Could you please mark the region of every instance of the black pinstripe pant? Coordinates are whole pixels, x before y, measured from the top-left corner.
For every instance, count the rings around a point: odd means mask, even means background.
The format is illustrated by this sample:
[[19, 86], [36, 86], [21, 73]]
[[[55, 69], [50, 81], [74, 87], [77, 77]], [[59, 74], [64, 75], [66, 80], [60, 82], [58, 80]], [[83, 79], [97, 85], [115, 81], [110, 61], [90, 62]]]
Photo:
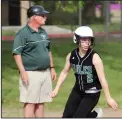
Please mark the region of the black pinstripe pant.
[[91, 94], [87, 94], [82, 92], [82, 93], [74, 87], [72, 90], [72, 91], [67, 101], [64, 111], [62, 118], [93, 118], [97, 117], [97, 113], [95, 111], [91, 112], [93, 109], [97, 104], [100, 96], [100, 92]]

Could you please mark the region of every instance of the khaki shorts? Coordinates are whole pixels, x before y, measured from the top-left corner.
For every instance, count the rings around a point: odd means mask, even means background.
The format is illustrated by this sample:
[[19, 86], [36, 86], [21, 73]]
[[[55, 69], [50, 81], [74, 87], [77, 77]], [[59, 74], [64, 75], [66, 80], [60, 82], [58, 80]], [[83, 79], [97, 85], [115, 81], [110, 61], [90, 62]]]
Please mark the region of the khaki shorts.
[[52, 83], [50, 71], [48, 68], [47, 70], [41, 71], [27, 71], [27, 72], [29, 79], [29, 85], [24, 84], [20, 77], [19, 83], [20, 95], [20, 102], [29, 103], [37, 103], [52, 102], [52, 98], [49, 95], [50, 92], [51, 94], [52, 90]]

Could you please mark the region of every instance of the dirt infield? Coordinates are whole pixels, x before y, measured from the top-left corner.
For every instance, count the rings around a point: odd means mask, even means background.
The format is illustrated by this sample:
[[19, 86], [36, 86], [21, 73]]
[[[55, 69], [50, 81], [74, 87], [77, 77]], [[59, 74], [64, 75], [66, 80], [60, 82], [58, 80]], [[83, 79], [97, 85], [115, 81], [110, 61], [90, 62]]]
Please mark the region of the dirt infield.
[[104, 113], [103, 117], [122, 117], [122, 109], [117, 110], [119, 111], [114, 111], [110, 108], [106, 109], [103, 109], [103, 115]]
[[[23, 114], [23, 110], [21, 109], [2, 109], [2, 117], [24, 117], [22, 116]], [[104, 108], [103, 111], [103, 117], [122, 117], [122, 109], [120, 109], [117, 111], [112, 110], [111, 108]], [[51, 111], [47, 110], [49, 111], [45, 111], [45, 117], [61, 117], [62, 116], [62, 112], [64, 111]]]
[[[103, 117], [122, 117], [122, 109], [120, 109], [117, 111], [115, 111], [109, 108], [105, 108], [104, 110], [103, 108]], [[62, 112], [47, 112], [45, 115], [45, 117], [61, 117], [62, 116]]]

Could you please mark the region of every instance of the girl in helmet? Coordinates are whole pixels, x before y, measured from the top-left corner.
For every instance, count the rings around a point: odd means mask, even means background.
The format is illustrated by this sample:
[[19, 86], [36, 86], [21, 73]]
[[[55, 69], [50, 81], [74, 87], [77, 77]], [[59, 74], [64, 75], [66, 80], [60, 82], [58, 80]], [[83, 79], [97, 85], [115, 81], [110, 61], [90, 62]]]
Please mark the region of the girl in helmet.
[[[73, 118], [71, 117], [78, 118], [84, 118], [88, 117], [92, 118], [102, 116], [97, 113], [96, 111], [92, 111], [97, 104], [98, 103], [102, 87], [105, 94], [106, 100], [108, 104], [112, 108], [115, 110], [118, 108], [117, 104], [111, 96], [109, 91], [108, 84], [105, 78], [104, 70], [102, 61], [99, 55], [94, 51], [92, 47], [94, 43], [94, 39], [93, 32], [91, 28], [87, 26], [81, 26], [75, 30], [74, 37], [74, 44], [75, 42], [78, 46], [78, 48], [74, 49], [72, 52], [67, 55], [66, 60], [65, 66], [60, 75], [56, 86], [52, 93], [50, 94], [52, 98], [56, 96], [58, 92], [60, 87], [66, 78], [71, 68], [73, 68], [76, 80], [75, 84], [73, 88], [66, 104], [65, 109], [63, 114], [63, 118]], [[98, 113], [100, 114], [102, 112]]]

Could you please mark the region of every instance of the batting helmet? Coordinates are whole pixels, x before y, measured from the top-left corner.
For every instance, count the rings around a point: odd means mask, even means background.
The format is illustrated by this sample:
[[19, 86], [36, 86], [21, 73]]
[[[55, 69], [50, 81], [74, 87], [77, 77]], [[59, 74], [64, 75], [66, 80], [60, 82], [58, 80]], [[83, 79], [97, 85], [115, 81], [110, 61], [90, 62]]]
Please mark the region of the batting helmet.
[[73, 42], [78, 44], [79, 43], [79, 39], [82, 38], [86, 37], [90, 37], [93, 44], [94, 38], [93, 32], [91, 28], [87, 26], [82, 26], [80, 27], [79, 27], [75, 30], [73, 38]]
[[38, 5], [33, 5], [35, 6], [31, 6], [27, 11], [27, 14], [28, 18], [29, 18], [34, 15], [42, 15], [50, 13], [49, 12], [45, 10], [42, 6]]

